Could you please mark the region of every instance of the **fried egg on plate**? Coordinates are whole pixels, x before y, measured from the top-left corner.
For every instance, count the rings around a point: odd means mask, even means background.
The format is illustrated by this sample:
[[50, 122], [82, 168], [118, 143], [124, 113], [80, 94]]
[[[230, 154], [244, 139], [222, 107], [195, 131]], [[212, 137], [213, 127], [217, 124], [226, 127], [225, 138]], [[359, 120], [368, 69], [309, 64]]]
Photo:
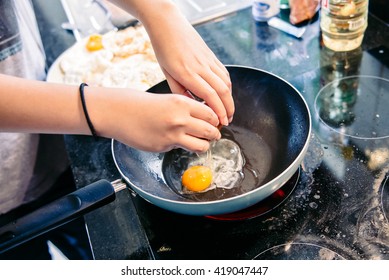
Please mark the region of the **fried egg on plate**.
[[63, 82], [67, 84], [79, 84], [83, 82], [97, 86], [125, 88], [132, 88], [142, 90], [146, 90], [156, 84], [164, 80], [165, 77], [157, 61], [148, 36], [143, 26], [137, 26], [118, 31], [112, 31], [106, 34], [102, 35], [103, 48], [95, 51], [89, 51], [86, 47], [87, 41], [78, 43], [68, 52], [64, 54], [59, 63], [59, 66], [63, 75]]

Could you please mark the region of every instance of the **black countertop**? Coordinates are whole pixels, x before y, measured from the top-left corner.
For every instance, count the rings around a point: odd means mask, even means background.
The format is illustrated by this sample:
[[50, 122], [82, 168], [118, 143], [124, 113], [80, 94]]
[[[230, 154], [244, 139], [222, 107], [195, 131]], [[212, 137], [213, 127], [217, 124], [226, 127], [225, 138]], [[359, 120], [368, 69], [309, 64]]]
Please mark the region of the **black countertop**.
[[[267, 222], [259, 218], [237, 223], [222, 223], [199, 217], [189, 217], [168, 212], [151, 205], [127, 190], [119, 191], [115, 201], [90, 213], [85, 216], [94, 255], [96, 259], [150, 259], [154, 258], [219, 259], [228, 258], [251, 259], [258, 255], [258, 243], [265, 236], [278, 233], [271, 230]], [[301, 40], [296, 39], [266, 25], [256, 23], [252, 18], [250, 9], [246, 9], [195, 27], [206, 42], [224, 64], [250, 66], [266, 70], [280, 76], [295, 86], [305, 97], [312, 111], [314, 111], [315, 98], [320, 89], [337, 75], [333, 65], [336, 55], [321, 46], [319, 22], [317, 17], [308, 24], [306, 32]], [[66, 135], [65, 139], [72, 168], [77, 186], [82, 187], [100, 179], [112, 181], [120, 178], [112, 157], [110, 139], [100, 139], [96, 140], [91, 137]], [[351, 68], [341, 73], [340, 77], [360, 74], [373, 75], [389, 78], [387, 57], [389, 50], [389, 26], [373, 15], [369, 15], [369, 22], [361, 48], [349, 57], [357, 57], [357, 63], [350, 62]], [[58, 56], [75, 42], [73, 35], [60, 27], [61, 23], [67, 20], [59, 1], [46, 1], [34, 0], [46, 52], [49, 67]], [[200, 229], [212, 234], [220, 232], [226, 236], [220, 239], [214, 237], [203, 245], [196, 242], [189, 246], [181, 234], [189, 234], [184, 229], [192, 229], [189, 238], [199, 234]], [[389, 258], [386, 251], [378, 255], [365, 253], [362, 249], [357, 255], [353, 253], [356, 249], [351, 241], [349, 250], [343, 249], [345, 258]], [[290, 226], [302, 232], [304, 227], [295, 220], [286, 223], [285, 236], [281, 238], [280, 243], [296, 239]], [[321, 138], [322, 128], [314, 122], [314, 134], [319, 135], [313, 143], [327, 148], [326, 139]], [[335, 235], [327, 226], [328, 231], [311, 233], [314, 236]], [[297, 189], [291, 201], [306, 195]], [[327, 168], [321, 161], [313, 164], [315, 168]], [[311, 222], [320, 224], [320, 216], [314, 215]], [[337, 200], [329, 194], [325, 196], [323, 191], [322, 199]], [[175, 234], [169, 236], [168, 227], [175, 229]], [[303, 181], [310, 180], [305, 173], [301, 175]], [[276, 244], [270, 239], [265, 239], [269, 246]], [[382, 248], [388, 249], [388, 236]], [[375, 69], [375, 65], [382, 65], [385, 70]], [[321, 179], [325, 181], [329, 175], [322, 175]], [[367, 63], [373, 66], [359, 68]], [[377, 58], [380, 63], [370, 62]], [[280, 16], [287, 18], [287, 13]], [[341, 230], [336, 233], [342, 236]], [[305, 241], [309, 240], [307, 233]]]

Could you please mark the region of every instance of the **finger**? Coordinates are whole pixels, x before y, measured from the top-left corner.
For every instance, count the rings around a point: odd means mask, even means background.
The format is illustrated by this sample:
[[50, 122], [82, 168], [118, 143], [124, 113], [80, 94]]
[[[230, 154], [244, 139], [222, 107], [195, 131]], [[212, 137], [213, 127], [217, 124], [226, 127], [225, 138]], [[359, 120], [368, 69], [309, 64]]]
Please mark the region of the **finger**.
[[[172, 92], [181, 94], [187, 96], [185, 93], [187, 89], [195, 89], [196, 95], [201, 98], [215, 111], [219, 118], [220, 123], [224, 125], [228, 125], [228, 123], [232, 121], [232, 117], [235, 111], [233, 99], [231, 93], [231, 84], [229, 74], [225, 66], [215, 58], [217, 65], [213, 67], [214, 71], [211, 71], [211, 75], [204, 74], [205, 79], [201, 78], [200, 76], [194, 77], [188, 82], [186, 87], [183, 86], [178, 82], [166, 71], [164, 71], [166, 77], [170, 88]], [[207, 82], [208, 79], [211, 82]]]
[[209, 86], [215, 91], [211, 92], [208, 92], [208, 97], [204, 97], [208, 105], [215, 110], [217, 104], [210, 102], [214, 102], [215, 98], [220, 99], [215, 101], [220, 102], [222, 103], [225, 114], [224, 116], [220, 116], [222, 125], [228, 125], [235, 111], [234, 101], [231, 93], [231, 89], [229, 88], [230, 84], [228, 82], [228, 86], [219, 76], [213, 72], [212, 72], [202, 78], [209, 84]]
[[230, 91], [232, 90], [232, 85], [230, 75], [226, 67], [216, 58], [215, 57], [215, 62], [216, 66], [211, 68], [218, 76], [222, 78], [222, 79], [226, 84]]
[[203, 153], [207, 151], [210, 147], [210, 141], [188, 135], [183, 135], [179, 143], [176, 144], [176, 148], [177, 147], [196, 153]]
[[209, 106], [205, 104], [192, 99], [191, 101], [190, 99], [191, 105], [190, 110], [190, 114], [192, 118], [200, 120], [212, 126], [212, 127], [216, 127], [220, 124], [219, 119], [217, 115]]
[[214, 55], [213, 60], [214, 64], [209, 64], [210, 69], [218, 76], [220, 77], [230, 90], [231, 92], [232, 88], [232, 85], [229, 72], [225, 65]]
[[[186, 89], [170, 75], [167, 72], [165, 75], [168, 81], [169, 85], [170, 88], [173, 93], [177, 93], [191, 98], [194, 99], [193, 95], [189, 93], [187, 89]], [[207, 110], [208, 114], [206, 115], [202, 115], [198, 114], [196, 115], [196, 112], [204, 112], [203, 109], [199, 108], [198, 104], [197, 106], [198, 109], [197, 109], [193, 112], [196, 116], [198, 118], [200, 118], [214, 125], [214, 126], [218, 126], [220, 124], [219, 117], [211, 110]], [[209, 106], [208, 102], [207, 105]], [[223, 124], [225, 125], [229, 124], [227, 123], [228, 124]]]
[[227, 112], [221, 99], [216, 91], [206, 80], [199, 76], [193, 77], [193, 78], [187, 88], [197, 96], [203, 99], [206, 103], [217, 115], [219, 119], [221, 124], [228, 125]]
[[194, 136], [194, 137], [211, 141], [212, 140], [218, 140], [221, 138], [221, 134], [218, 128], [217, 127], [210, 124], [199, 119], [197, 119], [193, 118], [190, 122], [188, 128], [189, 128], [186, 133], [188, 135]]
[[235, 111], [235, 107], [233, 98], [232, 93], [232, 85], [230, 79], [229, 73], [226, 74], [223, 69], [214, 66], [213, 70], [213, 74], [207, 76], [210, 86], [214, 88], [222, 102], [225, 108], [229, 122], [231, 122], [233, 115]]
[[185, 88], [170, 75], [167, 71], [163, 70], [164, 73], [170, 88], [171, 92], [174, 93], [184, 93], [186, 90], [186, 88]]
[[196, 99], [194, 95], [188, 90], [184, 87], [178, 82], [170, 75], [167, 72], [165, 75], [167, 79], [171, 92], [177, 94], [183, 95], [192, 99]]

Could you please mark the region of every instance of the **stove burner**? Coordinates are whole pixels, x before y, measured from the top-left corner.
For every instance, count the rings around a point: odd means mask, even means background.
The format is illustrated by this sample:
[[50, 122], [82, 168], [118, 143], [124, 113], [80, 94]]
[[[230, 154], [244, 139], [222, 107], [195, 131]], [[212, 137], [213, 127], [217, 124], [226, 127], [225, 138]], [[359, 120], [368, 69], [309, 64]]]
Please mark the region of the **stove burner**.
[[298, 182], [300, 175], [300, 167], [291, 178], [279, 189], [270, 196], [269, 197], [250, 207], [233, 213], [223, 214], [222, 215], [206, 216], [206, 218], [217, 220], [230, 221], [236, 221], [245, 220], [261, 216], [269, 212], [274, 209], [280, 205], [288, 198], [295, 188]]
[[381, 203], [383, 211], [383, 213], [387, 222], [389, 222], [389, 173], [387, 174], [386, 175], [385, 179], [383, 182], [382, 186], [381, 199]]
[[254, 259], [257, 260], [263, 259], [261, 260], [345, 260], [345, 258], [333, 251], [327, 248], [317, 245], [309, 243], [298, 243], [293, 242], [272, 247], [257, 255]]
[[340, 134], [359, 139], [381, 139], [389, 137], [389, 126], [385, 125], [389, 115], [389, 110], [387, 110], [389, 86], [389, 80], [379, 77], [358, 75], [346, 77], [332, 81], [323, 87], [319, 92], [315, 100], [315, 110], [318, 118], [330, 129]]

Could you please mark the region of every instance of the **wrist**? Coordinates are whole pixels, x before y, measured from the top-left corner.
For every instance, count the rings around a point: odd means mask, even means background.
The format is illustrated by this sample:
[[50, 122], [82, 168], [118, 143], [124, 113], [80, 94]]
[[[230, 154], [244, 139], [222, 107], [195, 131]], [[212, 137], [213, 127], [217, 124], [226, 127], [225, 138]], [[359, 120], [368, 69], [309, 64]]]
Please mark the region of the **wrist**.
[[89, 116], [89, 115], [85, 99], [84, 90], [85, 86], [87, 86], [89, 85], [85, 83], [81, 83], [79, 87], [80, 98], [83, 111], [85, 119], [91, 132], [92, 136], [96, 137], [98, 136], [93, 124]]
[[[137, 98], [141, 100], [141, 94], [146, 94], [143, 92], [138, 92], [135, 90], [128, 89], [108, 88], [90, 86], [84, 88], [85, 92], [85, 99], [90, 119], [96, 132], [97, 136], [108, 138], [116, 138], [122, 134], [123, 127], [123, 123], [125, 123], [125, 129], [130, 129], [139, 119], [136, 113], [139, 102], [138, 102]], [[84, 119], [85, 124], [88, 122]]]

